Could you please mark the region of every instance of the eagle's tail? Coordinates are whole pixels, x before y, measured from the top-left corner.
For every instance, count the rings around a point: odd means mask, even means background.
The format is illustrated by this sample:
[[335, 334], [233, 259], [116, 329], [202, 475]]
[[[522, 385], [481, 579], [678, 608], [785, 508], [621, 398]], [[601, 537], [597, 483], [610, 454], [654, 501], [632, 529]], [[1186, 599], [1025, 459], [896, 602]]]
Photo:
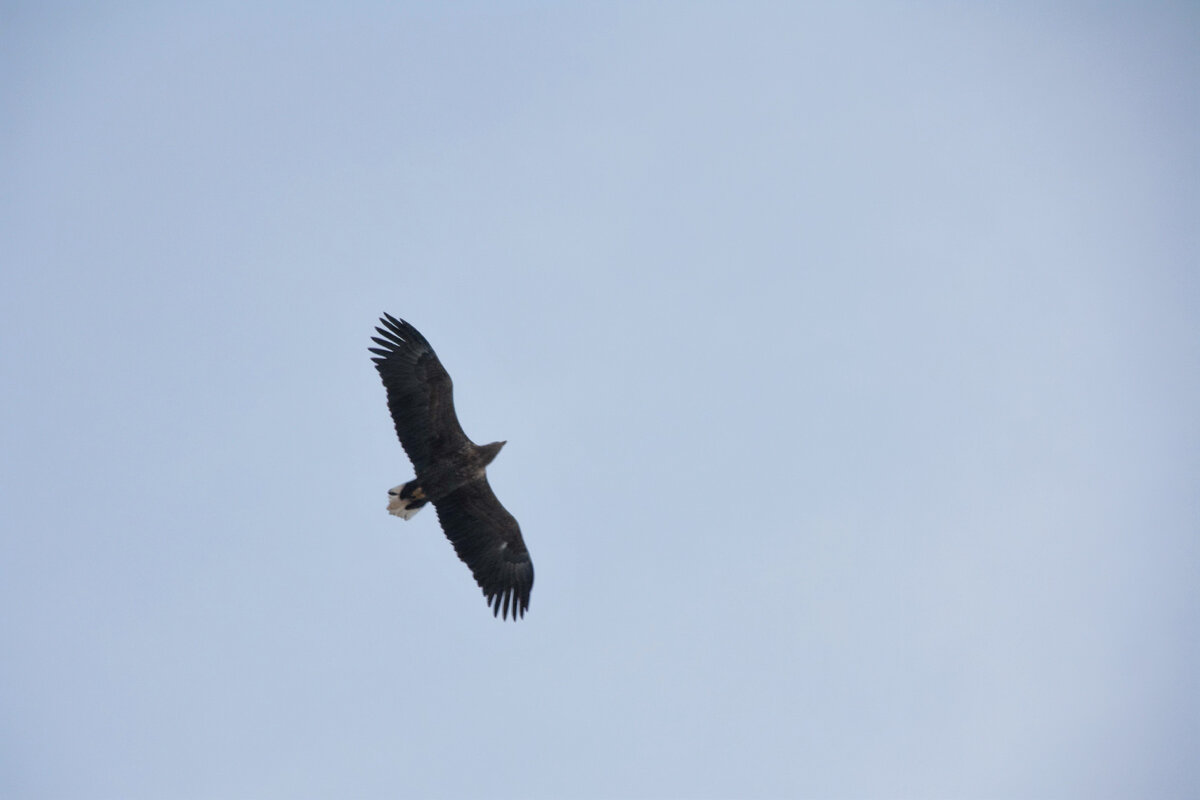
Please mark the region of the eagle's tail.
[[415, 480], [395, 487], [388, 491], [389, 499], [387, 508], [389, 513], [407, 520], [416, 514], [428, 501], [421, 486]]

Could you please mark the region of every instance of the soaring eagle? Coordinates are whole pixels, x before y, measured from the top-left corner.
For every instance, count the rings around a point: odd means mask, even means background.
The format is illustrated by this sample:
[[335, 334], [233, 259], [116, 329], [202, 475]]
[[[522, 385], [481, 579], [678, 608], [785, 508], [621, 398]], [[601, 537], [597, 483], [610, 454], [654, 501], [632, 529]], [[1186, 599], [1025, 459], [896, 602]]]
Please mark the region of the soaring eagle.
[[425, 338], [409, 324], [385, 313], [373, 341], [381, 347], [369, 349], [386, 390], [388, 405], [400, 441], [415, 469], [416, 479], [389, 490], [388, 512], [407, 520], [428, 503], [434, 504], [441, 526], [462, 561], [469, 567], [495, 615], [517, 619], [527, 611], [534, 578], [533, 566], [516, 520], [500, 503], [487, 481], [486, 468], [506, 442], [477, 445], [465, 435], [454, 410], [451, 378]]

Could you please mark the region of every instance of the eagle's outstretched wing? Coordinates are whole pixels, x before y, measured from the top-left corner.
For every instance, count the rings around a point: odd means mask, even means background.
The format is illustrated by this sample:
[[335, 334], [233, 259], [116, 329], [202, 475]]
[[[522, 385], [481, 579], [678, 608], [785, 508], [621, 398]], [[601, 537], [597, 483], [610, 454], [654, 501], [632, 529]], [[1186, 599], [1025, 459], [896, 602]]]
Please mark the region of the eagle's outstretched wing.
[[441, 458], [456, 453], [468, 440], [458, 420], [454, 409], [451, 378], [427, 341], [414, 327], [385, 313], [377, 330], [380, 335], [371, 339], [381, 347], [369, 349], [375, 356], [373, 360], [386, 388], [388, 405], [398, 437], [419, 477]]
[[485, 476], [464, 485], [434, 503], [443, 530], [452, 543], [460, 559], [468, 565], [494, 613], [507, 619], [510, 609], [514, 620], [528, 609], [534, 577], [533, 566], [515, 518], [501, 505]]

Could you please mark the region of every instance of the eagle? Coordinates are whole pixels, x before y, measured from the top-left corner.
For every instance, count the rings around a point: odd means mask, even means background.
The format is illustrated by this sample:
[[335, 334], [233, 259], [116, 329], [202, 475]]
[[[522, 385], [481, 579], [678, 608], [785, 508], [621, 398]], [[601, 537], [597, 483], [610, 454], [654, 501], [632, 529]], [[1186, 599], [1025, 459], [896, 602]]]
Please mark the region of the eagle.
[[384, 314], [372, 340], [380, 347], [368, 348], [386, 390], [388, 407], [401, 444], [412, 463], [416, 478], [389, 490], [388, 512], [407, 521], [429, 502], [433, 504], [443, 530], [461, 560], [468, 566], [495, 615], [507, 620], [510, 612], [514, 621], [527, 612], [534, 578], [533, 566], [516, 519], [501, 504], [487, 481], [486, 469], [507, 442], [503, 441], [478, 446], [465, 435], [455, 412], [451, 378], [425, 337], [406, 321]]

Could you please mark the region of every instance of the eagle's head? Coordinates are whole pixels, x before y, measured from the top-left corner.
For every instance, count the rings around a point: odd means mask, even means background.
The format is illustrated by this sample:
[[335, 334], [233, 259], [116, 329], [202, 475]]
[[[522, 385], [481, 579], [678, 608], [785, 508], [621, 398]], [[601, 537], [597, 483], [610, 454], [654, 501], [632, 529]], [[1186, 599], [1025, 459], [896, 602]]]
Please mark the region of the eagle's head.
[[479, 452], [483, 465], [486, 466], [492, 462], [506, 443], [506, 441], [500, 441], [484, 445], [479, 448]]

